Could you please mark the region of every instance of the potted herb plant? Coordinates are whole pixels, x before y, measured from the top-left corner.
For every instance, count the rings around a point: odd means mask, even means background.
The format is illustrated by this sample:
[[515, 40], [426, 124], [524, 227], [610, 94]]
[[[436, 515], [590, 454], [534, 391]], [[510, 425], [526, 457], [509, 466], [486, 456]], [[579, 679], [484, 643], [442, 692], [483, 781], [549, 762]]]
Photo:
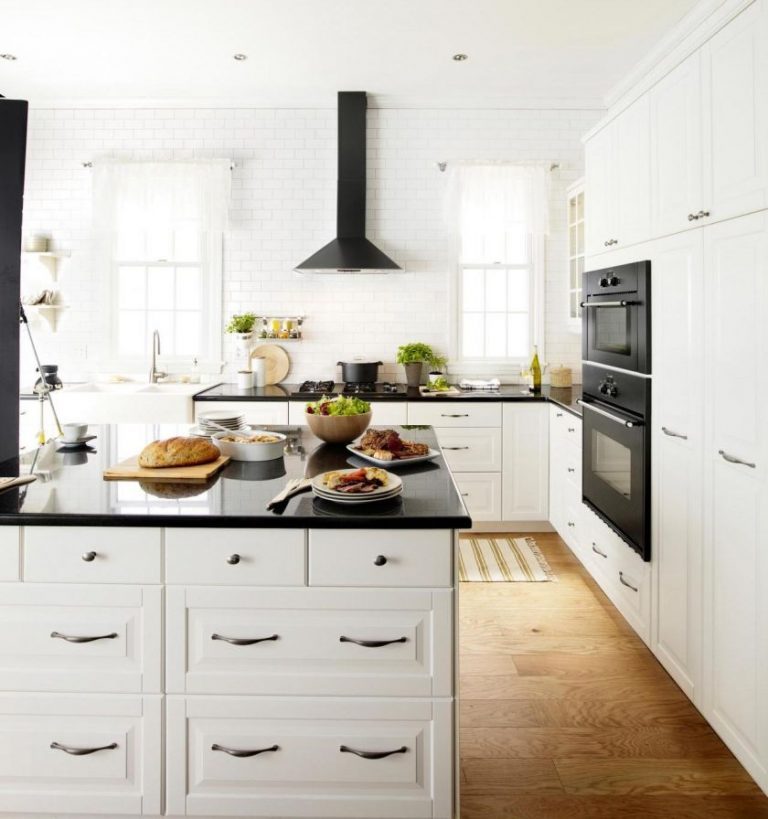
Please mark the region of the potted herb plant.
[[428, 362], [430, 368], [428, 375], [429, 385], [433, 384], [439, 381], [444, 381], [444, 369], [448, 361], [447, 357], [438, 354], [434, 354]]
[[421, 384], [423, 365], [425, 363], [431, 363], [435, 358], [435, 354], [431, 347], [425, 343], [413, 342], [398, 347], [396, 359], [397, 363], [403, 365], [406, 373], [406, 380], [408, 387], [417, 387]]
[[225, 329], [227, 333], [233, 334], [237, 337], [239, 350], [247, 357], [250, 349], [250, 344], [254, 327], [257, 319], [256, 315], [250, 311], [242, 314], [233, 314]]

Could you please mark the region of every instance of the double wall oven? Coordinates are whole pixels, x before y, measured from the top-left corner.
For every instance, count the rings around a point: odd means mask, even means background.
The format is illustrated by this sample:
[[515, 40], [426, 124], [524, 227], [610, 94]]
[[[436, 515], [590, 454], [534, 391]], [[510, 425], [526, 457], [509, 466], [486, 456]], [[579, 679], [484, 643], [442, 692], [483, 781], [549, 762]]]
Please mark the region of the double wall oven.
[[644, 261], [585, 273], [583, 312], [583, 397], [579, 402], [583, 408], [583, 500], [632, 548], [646, 560], [650, 560], [650, 419], [651, 415], [650, 262]]

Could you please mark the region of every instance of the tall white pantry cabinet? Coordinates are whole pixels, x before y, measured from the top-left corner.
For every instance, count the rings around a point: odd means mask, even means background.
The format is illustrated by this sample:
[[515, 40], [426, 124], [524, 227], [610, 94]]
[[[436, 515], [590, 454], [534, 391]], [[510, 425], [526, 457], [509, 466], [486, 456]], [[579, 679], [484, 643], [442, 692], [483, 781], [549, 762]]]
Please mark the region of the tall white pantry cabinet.
[[[585, 143], [587, 162], [586, 192], [588, 235], [603, 237], [616, 232], [615, 222], [601, 223], [606, 212], [605, 128], [618, 129], [617, 123], [647, 100], [650, 159], [643, 167], [647, 185], [637, 184], [637, 225], [650, 213], [650, 229], [637, 241], [606, 246], [593, 240], [588, 269], [642, 259], [651, 260], [653, 329], [652, 490], [653, 652], [764, 790], [768, 791], [768, 442], [768, 383], [763, 362], [768, 345], [768, 14], [765, 0], [723, 3], [718, 23], [699, 35], [702, 44], [690, 52], [677, 52], [677, 62], [639, 95], [629, 92]], [[618, 141], [610, 158], [615, 167], [637, 162], [636, 140], [626, 153]]]

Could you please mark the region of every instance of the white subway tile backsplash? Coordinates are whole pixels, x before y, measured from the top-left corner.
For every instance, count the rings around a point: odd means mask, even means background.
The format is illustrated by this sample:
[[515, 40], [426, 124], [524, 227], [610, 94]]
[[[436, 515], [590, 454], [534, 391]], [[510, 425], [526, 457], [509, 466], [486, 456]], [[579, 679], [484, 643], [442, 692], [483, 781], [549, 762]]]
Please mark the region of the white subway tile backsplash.
[[[95, 268], [90, 257], [91, 173], [81, 164], [105, 156], [154, 159], [230, 157], [234, 162], [230, 228], [224, 243], [223, 323], [233, 311], [306, 313], [305, 340], [287, 347], [292, 359], [291, 380], [336, 375], [336, 361], [359, 354], [384, 360], [383, 375], [398, 377], [394, 358], [397, 345], [417, 338], [445, 350], [449, 343], [451, 258], [449, 238], [441, 218], [444, 180], [435, 163], [461, 159], [550, 159], [561, 164], [552, 179], [552, 233], [547, 243], [546, 312], [546, 358], [579, 369], [580, 343], [566, 318], [566, 279], [565, 188], [582, 173], [583, 157], [580, 137], [600, 116], [596, 111], [370, 109], [368, 117], [368, 233], [383, 249], [404, 266], [406, 272], [387, 275], [298, 275], [291, 268], [334, 236], [336, 163], [336, 110], [230, 109], [33, 109], [30, 113], [24, 231], [49, 233], [57, 247], [71, 249], [59, 287], [70, 306], [55, 336], [42, 327], [36, 332], [42, 359], [58, 362], [66, 382], [98, 368], [108, 332], [104, 272]], [[35, 369], [25, 350], [22, 383], [30, 383]], [[234, 361], [235, 344], [225, 336], [225, 358]]]

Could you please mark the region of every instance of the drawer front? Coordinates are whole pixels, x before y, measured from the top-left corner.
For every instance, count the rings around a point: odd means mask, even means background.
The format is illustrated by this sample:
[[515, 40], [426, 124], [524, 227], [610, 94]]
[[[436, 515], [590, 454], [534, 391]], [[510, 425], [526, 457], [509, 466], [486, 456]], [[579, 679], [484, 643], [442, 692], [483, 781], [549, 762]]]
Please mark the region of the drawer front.
[[436, 401], [408, 402], [408, 423], [430, 425], [436, 427], [501, 427], [502, 421], [502, 404], [489, 398], [487, 402], [482, 403], [463, 401]]
[[12, 691], [77, 691], [161, 693], [161, 657], [162, 593], [159, 587], [104, 587], [20, 584], [0, 585], [0, 689]]
[[[372, 425], [377, 427], [406, 425], [408, 416], [407, 405], [406, 401], [371, 401]], [[290, 401], [289, 406], [289, 424], [294, 425], [302, 425], [306, 424], [305, 415], [306, 401]]]
[[473, 521], [500, 521], [501, 517], [502, 481], [500, 473], [462, 473], [455, 476], [456, 483], [462, 496]]
[[24, 531], [24, 580], [31, 582], [151, 584], [161, 583], [161, 530], [135, 527], [26, 527]]
[[[161, 725], [162, 696], [139, 696], [0, 694], [0, 810], [18, 816], [29, 813], [110, 815], [115, 814], [160, 814], [162, 747]], [[73, 749], [104, 748], [92, 753], [76, 755], [51, 747], [52, 742]]]
[[20, 574], [20, 528], [15, 526], [0, 526], [0, 582], [7, 582], [19, 580]]
[[485, 428], [434, 428], [447, 463], [453, 472], [500, 472], [502, 464], [502, 436], [501, 429]]
[[[365, 819], [396, 816], [405, 819], [452, 816], [452, 702], [354, 701], [347, 700], [231, 698], [225, 701], [204, 697], [189, 698], [169, 697], [168, 702], [168, 814], [268, 817], [278, 816]], [[236, 754], [258, 752], [247, 757]]]
[[305, 582], [305, 548], [306, 530], [199, 529], [169, 528], [166, 532], [166, 580], [167, 584], [210, 585], [303, 586]]
[[230, 411], [238, 412], [243, 414], [247, 423], [255, 425], [285, 425], [289, 423], [288, 416], [288, 399], [273, 401], [196, 401], [194, 405], [196, 420], [207, 412]]
[[309, 530], [309, 582], [310, 586], [433, 587], [446, 587], [452, 584], [453, 543], [451, 533], [445, 530]]
[[167, 591], [166, 690], [175, 693], [225, 693], [381, 696], [450, 696], [452, 692], [452, 591], [263, 589], [257, 592], [244, 588], [169, 587]]
[[581, 448], [582, 434], [582, 422], [580, 418], [565, 410], [557, 407], [552, 407], [550, 417], [552, 427], [551, 430], [555, 443], [558, 447], [562, 446], [575, 445]]

